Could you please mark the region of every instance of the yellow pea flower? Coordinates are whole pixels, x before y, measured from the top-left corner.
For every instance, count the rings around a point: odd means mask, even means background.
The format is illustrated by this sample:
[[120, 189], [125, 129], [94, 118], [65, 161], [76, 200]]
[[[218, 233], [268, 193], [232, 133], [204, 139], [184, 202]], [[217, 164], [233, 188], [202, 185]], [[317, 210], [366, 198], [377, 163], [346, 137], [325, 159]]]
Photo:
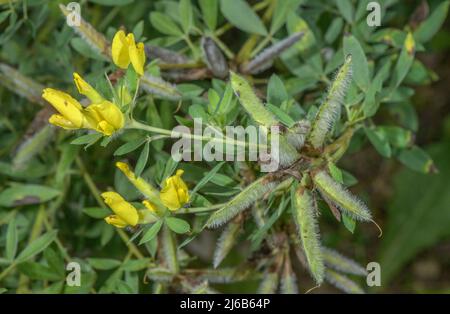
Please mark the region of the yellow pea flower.
[[50, 88], [45, 88], [43, 91], [42, 97], [54, 107], [59, 113], [59, 114], [52, 115], [48, 122], [66, 129], [76, 129], [85, 127], [89, 127], [88, 122], [83, 114], [83, 109], [80, 103], [76, 99], [72, 98], [69, 94]]
[[129, 203], [119, 194], [115, 192], [105, 192], [101, 194], [106, 204], [114, 211], [115, 215], [111, 215], [105, 218], [105, 221], [109, 224], [111, 224], [119, 228], [122, 228], [128, 225], [136, 226], [139, 220], [139, 215], [137, 210], [134, 206]]
[[159, 198], [158, 191], [150, 184], [140, 177], [136, 177], [136, 176], [126, 163], [122, 162], [116, 162], [116, 166], [141, 193], [146, 197], [156, 203]]
[[104, 100], [102, 96], [88, 83], [77, 73], [73, 73], [74, 82], [79, 92], [79, 93], [84, 95], [90, 99], [92, 103], [98, 103], [103, 101]]
[[140, 75], [144, 75], [144, 66], [146, 57], [145, 54], [144, 48], [144, 44], [141, 42], [136, 45], [135, 43], [133, 34], [128, 34], [127, 38], [129, 38], [130, 45], [129, 48], [129, 52], [130, 60], [136, 72]]
[[125, 119], [123, 114], [117, 105], [107, 100], [103, 100], [102, 102], [90, 105], [85, 110], [85, 115], [87, 119], [93, 128], [98, 131], [108, 136], [112, 135], [112, 134], [123, 127]]
[[181, 177], [184, 171], [180, 169], [175, 173], [177, 174], [166, 179], [160, 192], [160, 198], [163, 204], [172, 211], [180, 208], [189, 201], [189, 196], [188, 189], [186, 184]]
[[115, 35], [113, 39], [111, 51], [112, 58], [114, 63], [119, 67], [126, 70], [131, 62], [136, 72], [137, 73], [142, 76], [144, 73], [144, 66], [146, 58], [144, 48], [144, 44], [141, 42], [137, 44], [135, 42], [134, 35], [130, 32], [127, 36], [123, 30], [119, 30]]
[[119, 30], [115, 35], [112, 42], [112, 48], [111, 53], [113, 61], [117, 66], [123, 69], [127, 69], [130, 63], [129, 51], [128, 50], [129, 44], [124, 31], [123, 30]]

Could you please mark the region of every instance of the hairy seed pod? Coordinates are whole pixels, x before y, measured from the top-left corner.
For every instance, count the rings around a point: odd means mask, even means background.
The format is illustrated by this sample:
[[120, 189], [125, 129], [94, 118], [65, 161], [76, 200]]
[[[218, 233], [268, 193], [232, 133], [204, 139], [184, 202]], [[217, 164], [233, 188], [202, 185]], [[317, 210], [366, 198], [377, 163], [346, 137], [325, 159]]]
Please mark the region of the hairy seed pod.
[[251, 270], [247, 268], [242, 269], [230, 268], [223, 268], [219, 269], [187, 269], [182, 272], [189, 278], [194, 278], [198, 280], [206, 280], [210, 283], [217, 284], [239, 282], [247, 279], [251, 273]]
[[214, 268], [217, 268], [230, 251], [237, 241], [237, 238], [241, 229], [243, 219], [238, 216], [226, 226], [218, 240], [217, 243], [214, 254], [213, 263]]
[[304, 251], [311, 275], [319, 285], [323, 282], [324, 274], [324, 269], [325, 269], [323, 260], [319, 233], [313, 201], [310, 191], [301, 186], [295, 191], [294, 197], [292, 198], [293, 202], [292, 212], [294, 221], [297, 227], [303, 250]]
[[23, 97], [31, 102], [39, 104], [43, 106], [48, 106], [45, 100], [41, 97], [44, 87], [38, 83], [22, 74], [20, 72], [6, 64], [0, 62], [0, 84], [4, 86], [11, 91]]
[[[103, 34], [99, 33], [91, 24], [86, 22], [80, 15], [78, 24], [70, 25], [90, 47], [99, 52], [106, 57], [111, 58], [110, 45], [108, 41]], [[74, 13], [68, 10], [64, 4], [60, 4], [60, 9], [66, 17]]]
[[175, 241], [176, 241], [173, 233], [165, 224], [161, 233], [161, 244], [164, 261], [169, 270], [174, 274], [179, 273], [179, 267], [177, 253], [177, 247]]
[[140, 83], [142, 88], [148, 92], [156, 95], [162, 98], [173, 100], [177, 100], [181, 98], [181, 95], [174, 84], [169, 83], [158, 77], [153, 76], [149, 74], [145, 74], [141, 79]]
[[332, 270], [328, 269], [327, 269], [325, 273], [325, 278], [329, 283], [333, 285], [340, 290], [347, 293], [352, 294], [364, 294], [364, 290], [360, 287], [354, 282], [347, 277]]
[[20, 169], [26, 166], [28, 162], [35, 156], [41, 152], [47, 145], [49, 141], [53, 138], [55, 131], [53, 127], [47, 124], [39, 129], [33, 134], [25, 138], [20, 144], [15, 151], [13, 159], [13, 165], [15, 169]]
[[204, 281], [199, 284], [193, 284], [185, 280], [181, 281], [181, 284], [186, 293], [195, 294], [217, 294], [218, 292], [210, 287], [209, 286], [208, 281]]
[[287, 139], [284, 135], [280, 135], [279, 140], [279, 161], [278, 159], [279, 165], [283, 168], [285, 168], [290, 166], [296, 161], [300, 158], [300, 156], [296, 149], [289, 143]]
[[289, 144], [293, 146], [296, 150], [300, 150], [303, 146], [305, 142], [306, 136], [309, 132], [310, 128], [310, 122], [307, 120], [302, 120], [297, 122], [295, 122], [297, 123], [286, 132], [286, 137]]
[[291, 35], [284, 39], [283, 39], [262, 51], [262, 52], [249, 62], [242, 67], [241, 70], [244, 73], [257, 74], [267, 69], [272, 64], [273, 60], [279, 56], [285, 51], [292, 46], [303, 37], [304, 32], [299, 32]]
[[227, 77], [229, 69], [225, 58], [221, 50], [217, 46], [213, 39], [209, 37], [202, 37], [201, 44], [202, 52], [203, 50], [204, 59], [208, 67], [215, 76], [223, 79]]
[[342, 211], [354, 219], [363, 221], [367, 221], [371, 220], [371, 214], [366, 205], [360, 200], [355, 196], [350, 193], [344, 186], [337, 182], [325, 171], [321, 170], [313, 175], [313, 181], [315, 185], [323, 196], [329, 201], [333, 203]]
[[367, 271], [363, 267], [354, 261], [329, 248], [323, 247], [322, 250], [323, 255], [326, 266], [327, 266], [341, 272], [362, 276], [367, 276]]
[[161, 47], [150, 45], [145, 45], [145, 53], [148, 59], [150, 60], [159, 59], [162, 63], [169, 64], [182, 64], [189, 63], [189, 58], [184, 55], [178, 53]]
[[258, 287], [257, 293], [260, 294], [272, 294], [276, 293], [278, 286], [279, 280], [279, 276], [278, 272], [274, 272], [268, 271], [263, 274], [263, 278]]
[[157, 267], [153, 268], [149, 268], [146, 273], [146, 278], [150, 279], [151, 281], [162, 282], [171, 282], [173, 278], [173, 273], [168, 269], [166, 268]]
[[286, 294], [298, 294], [298, 288], [296, 276], [292, 269], [291, 261], [290, 260], [288, 253], [285, 258], [283, 271], [281, 279], [281, 293]]
[[329, 90], [326, 98], [320, 107], [318, 112], [312, 124], [311, 132], [309, 135], [309, 142], [316, 148], [322, 147], [326, 137], [339, 117], [345, 94], [351, 81], [352, 73], [352, 60], [350, 54], [338, 72]]
[[275, 188], [280, 181], [268, 181], [267, 176], [264, 176], [254, 182], [248, 186], [230, 201], [223, 207], [212, 214], [206, 223], [207, 228], [215, 228], [220, 226], [224, 224], [230, 220], [245, 209], [247, 208], [260, 198], [267, 192]]
[[244, 108], [250, 115], [254, 121], [261, 125], [268, 127], [278, 124], [274, 116], [271, 112], [267, 110], [261, 101], [256, 95], [251, 85], [242, 77], [233, 72], [230, 72], [231, 84], [232, 88], [234, 92], [238, 98], [241, 104]]

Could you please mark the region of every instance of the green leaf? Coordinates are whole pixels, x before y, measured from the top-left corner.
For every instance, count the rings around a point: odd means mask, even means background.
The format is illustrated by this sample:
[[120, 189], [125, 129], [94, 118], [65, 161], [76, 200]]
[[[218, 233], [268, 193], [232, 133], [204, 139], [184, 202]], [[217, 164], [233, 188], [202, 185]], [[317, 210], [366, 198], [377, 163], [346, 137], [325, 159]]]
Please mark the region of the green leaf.
[[42, 203], [52, 199], [59, 195], [60, 195], [60, 191], [50, 187], [38, 185], [30, 184], [14, 184], [13, 186], [5, 189], [0, 193], [0, 206], [11, 207], [19, 206], [23, 205], [36, 204]]
[[193, 10], [191, 2], [191, 0], [180, 0], [179, 5], [179, 9], [180, 21], [183, 28], [185, 34], [189, 33], [192, 27], [193, 23]]
[[60, 278], [64, 278], [65, 274], [65, 264], [63, 258], [58, 250], [58, 252], [57, 252], [50, 247], [46, 247], [48, 248], [44, 250], [44, 256], [47, 263], [53, 272], [55, 272]]
[[16, 222], [16, 216], [14, 216], [9, 222], [7, 231], [6, 236], [6, 243], [5, 256], [8, 260], [12, 261], [16, 255], [18, 242], [18, 234]]
[[409, 71], [412, 64], [414, 60], [415, 50], [415, 44], [414, 39], [411, 33], [408, 33], [405, 39], [402, 50], [396, 64], [392, 74], [391, 84], [390, 88], [391, 92], [395, 91], [400, 84], [403, 80]]
[[181, 234], [182, 234], [186, 233], [190, 231], [190, 227], [189, 223], [182, 219], [173, 217], [167, 217], [165, 220], [166, 223], [169, 228], [176, 233]]
[[71, 144], [78, 145], [90, 145], [94, 143], [99, 140], [102, 136], [102, 134], [100, 133], [94, 133], [90, 134], [87, 134], [79, 137], [71, 141]]
[[369, 140], [378, 152], [381, 155], [385, 157], [390, 158], [391, 154], [391, 148], [387, 139], [385, 135], [382, 133], [376, 130], [377, 129], [364, 128], [365, 133]]
[[269, 104], [266, 105], [266, 108], [275, 115], [277, 119], [285, 125], [290, 128], [291, 127], [295, 124], [295, 122], [288, 114], [278, 107], [273, 105], [269, 103]]
[[121, 156], [131, 152], [135, 150], [141, 146], [146, 140], [144, 137], [144, 139], [140, 138], [141, 139], [134, 140], [126, 143], [122, 145], [114, 152], [114, 156]]
[[84, 208], [83, 211], [85, 214], [93, 218], [98, 219], [102, 219], [111, 214], [111, 212], [109, 209], [102, 207], [87, 207], [89, 208]]
[[157, 235], [160, 230], [162, 226], [163, 222], [162, 220], [158, 220], [147, 230], [141, 239], [139, 243], [139, 245], [143, 244], [151, 240]]
[[217, 164], [214, 168], [207, 172], [205, 176], [200, 180], [191, 192], [191, 197], [198, 191], [206, 184], [212, 179], [225, 163], [226, 162], [222, 162], [218, 164]]
[[40, 253], [41, 252], [56, 239], [57, 234], [57, 230], [53, 230], [46, 233], [30, 243], [18, 256], [15, 261], [18, 263], [22, 263]]
[[441, 27], [445, 20], [449, 9], [450, 1], [444, 1], [439, 4], [428, 18], [420, 24], [418, 28], [414, 32], [414, 36], [415, 40], [419, 43], [424, 43], [430, 40], [438, 31]]
[[450, 211], [448, 210], [450, 202], [450, 195], [448, 191], [450, 184], [450, 164], [448, 160], [450, 153], [450, 146], [448, 141], [432, 145], [427, 150], [435, 161], [439, 169], [439, 175], [422, 174], [406, 169], [400, 172], [395, 176], [394, 181], [392, 200], [388, 204], [387, 217], [379, 258], [382, 269], [382, 282], [386, 285], [392, 280], [397, 273], [405, 269], [403, 266], [425, 249], [435, 247], [435, 244], [450, 237]]
[[349, 35], [344, 37], [343, 45], [344, 49], [344, 55], [346, 56], [350, 54], [352, 57], [352, 71], [354, 80], [358, 87], [364, 91], [366, 91], [369, 86], [370, 77], [369, 76], [369, 69], [367, 59], [365, 54], [358, 40], [353, 35]]
[[343, 173], [333, 162], [329, 162], [328, 164], [328, 168], [333, 179], [342, 184], [344, 184]]
[[89, 263], [93, 268], [101, 270], [110, 270], [116, 268], [121, 265], [121, 261], [113, 259], [105, 258], [89, 258], [87, 259]]
[[411, 131], [395, 126], [378, 126], [377, 129], [380, 132], [384, 134], [384, 135], [388, 140], [390, 144], [394, 147], [401, 148], [405, 148], [411, 145], [413, 140], [413, 136]]
[[403, 164], [409, 168], [416, 171], [424, 173], [428, 173], [436, 171], [434, 163], [430, 156], [422, 149], [414, 145], [411, 149], [406, 149], [402, 151], [397, 158]]
[[58, 273], [49, 267], [40, 264], [35, 262], [25, 262], [18, 265], [18, 269], [20, 273], [24, 274], [26, 276], [30, 279], [37, 280], [46, 280], [55, 281], [64, 279], [64, 274]]
[[140, 155], [136, 164], [135, 170], [135, 174], [137, 177], [141, 176], [142, 173], [147, 163], [148, 159], [149, 151], [149, 147], [150, 143], [147, 141]]
[[340, 17], [336, 17], [331, 23], [326, 33], [325, 34], [325, 41], [329, 44], [333, 43], [339, 35], [341, 32], [342, 28], [344, 24], [343, 19]]
[[[132, 32], [134, 35], [136, 41], [139, 41], [143, 33], [144, 27], [144, 21], [142, 20], [135, 25], [132, 31]], [[135, 71], [128, 70], [127, 71], [126, 75], [130, 75], [129, 73]], [[133, 88], [132, 87], [130, 93], [134, 92]]]
[[202, 16], [204, 21], [210, 30], [215, 30], [217, 25], [218, 10], [219, 4], [218, 0], [199, 0], [199, 4], [202, 12]]
[[342, 221], [346, 229], [350, 231], [351, 233], [355, 233], [354, 232], [356, 225], [356, 221], [344, 213], [341, 213]]
[[280, 78], [275, 74], [274, 74], [270, 77], [267, 90], [267, 102], [279, 107], [283, 101], [288, 100], [288, 94], [284, 85], [284, 84]]
[[179, 37], [183, 36], [183, 32], [180, 29], [170, 17], [159, 12], [151, 12], [150, 15], [150, 21], [153, 27], [159, 31], [160, 32], [166, 35], [170, 35]]
[[123, 270], [133, 272], [142, 270], [147, 268], [150, 266], [151, 260], [150, 258], [143, 258], [141, 259], [129, 260], [123, 263], [121, 267], [122, 267]]
[[129, 4], [135, 1], [133, 0], [88, 0], [91, 2], [107, 6], [121, 6]]
[[246, 1], [242, 0], [235, 0], [231, 1], [227, 0], [221, 0], [221, 12], [229, 22], [241, 30], [250, 33], [258, 34], [263, 36], [267, 35], [267, 31], [263, 23], [257, 14], [253, 10]]
[[352, 4], [350, 0], [335, 0], [337, 6], [340, 12], [345, 19], [349, 24], [353, 24], [354, 9]]

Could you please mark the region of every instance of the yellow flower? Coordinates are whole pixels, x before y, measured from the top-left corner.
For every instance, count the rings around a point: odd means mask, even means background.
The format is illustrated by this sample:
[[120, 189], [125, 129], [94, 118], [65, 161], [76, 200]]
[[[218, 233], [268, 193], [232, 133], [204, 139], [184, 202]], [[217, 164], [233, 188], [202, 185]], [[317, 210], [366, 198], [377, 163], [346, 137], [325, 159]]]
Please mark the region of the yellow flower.
[[136, 72], [140, 75], [144, 74], [145, 55], [144, 48], [144, 44], [141, 42], [136, 45], [133, 33], [126, 35], [123, 30], [119, 30], [115, 35], [113, 39], [111, 51], [112, 58], [114, 63], [119, 67], [126, 70], [131, 62]]
[[59, 113], [51, 116], [49, 122], [53, 124], [61, 127], [67, 129], [76, 129], [85, 127], [89, 127], [88, 123], [86, 119], [83, 114], [83, 109], [80, 103], [76, 99], [72, 98], [69, 94], [50, 88], [45, 88], [43, 91], [42, 97], [52, 105]]
[[98, 103], [103, 101], [104, 100], [102, 96], [88, 83], [77, 73], [73, 73], [74, 82], [79, 92], [79, 93], [84, 95], [90, 99], [92, 103]]
[[136, 226], [139, 220], [139, 215], [137, 210], [134, 206], [129, 203], [119, 194], [115, 192], [105, 192], [100, 195], [104, 198], [105, 203], [112, 209], [115, 215], [111, 215], [105, 218], [105, 221], [109, 224], [111, 224], [119, 228], [122, 228], [128, 225]]
[[142, 201], [143, 205], [151, 212], [158, 215], [158, 211], [155, 205], [156, 204], [154, 204], [147, 200], [143, 200], [145, 201]]
[[140, 192], [146, 197], [150, 199], [155, 202], [158, 200], [158, 191], [151, 185], [142, 178], [140, 177], [136, 177], [132, 170], [129, 168], [128, 164], [127, 164], [123, 162], [116, 162], [116, 166]]
[[136, 45], [135, 43], [133, 34], [128, 34], [127, 38], [129, 38], [130, 45], [129, 48], [129, 52], [130, 60], [135, 70], [138, 74], [142, 76], [144, 74], [145, 54], [144, 48], [144, 44], [141, 42]]
[[180, 208], [189, 201], [189, 197], [188, 190], [186, 183], [183, 181], [181, 177], [184, 171], [180, 169], [175, 173], [177, 174], [166, 179], [160, 192], [160, 198], [163, 204], [172, 211]]
[[117, 130], [121, 129], [124, 125], [125, 118], [118, 106], [111, 102], [104, 99], [102, 102], [90, 105], [85, 110], [85, 115], [90, 124], [94, 129], [103, 134], [109, 136], [116, 132]]

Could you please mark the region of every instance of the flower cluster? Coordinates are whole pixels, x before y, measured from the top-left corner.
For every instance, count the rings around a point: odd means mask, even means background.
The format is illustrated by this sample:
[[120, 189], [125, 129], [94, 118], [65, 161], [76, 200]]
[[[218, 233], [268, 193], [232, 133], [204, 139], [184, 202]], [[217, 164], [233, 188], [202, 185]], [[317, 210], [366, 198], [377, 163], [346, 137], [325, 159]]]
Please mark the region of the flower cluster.
[[123, 127], [125, 119], [123, 114], [118, 106], [102, 97], [91, 85], [81, 78], [80, 74], [74, 73], [74, 81], [80, 94], [85, 95], [92, 103], [85, 108], [77, 100], [67, 93], [51, 88], [44, 88], [42, 97], [52, 105], [58, 112], [50, 117], [49, 122], [62, 128], [71, 130], [84, 128], [85, 129], [93, 129], [107, 136], [111, 135]]
[[163, 216], [167, 210], [174, 211], [184, 206], [189, 200], [189, 192], [186, 184], [181, 177], [184, 171], [180, 169], [175, 174], [164, 181], [161, 191], [158, 191], [141, 177], [136, 177], [127, 164], [119, 161], [116, 165], [139, 191], [147, 198], [142, 203], [146, 208], [146, 210], [138, 210], [133, 205], [128, 202], [119, 194], [115, 192], [104, 192], [102, 195], [106, 204], [111, 208], [114, 214], [105, 218], [106, 222], [119, 228], [123, 228], [127, 226], [136, 226], [137, 224], [153, 222]]

